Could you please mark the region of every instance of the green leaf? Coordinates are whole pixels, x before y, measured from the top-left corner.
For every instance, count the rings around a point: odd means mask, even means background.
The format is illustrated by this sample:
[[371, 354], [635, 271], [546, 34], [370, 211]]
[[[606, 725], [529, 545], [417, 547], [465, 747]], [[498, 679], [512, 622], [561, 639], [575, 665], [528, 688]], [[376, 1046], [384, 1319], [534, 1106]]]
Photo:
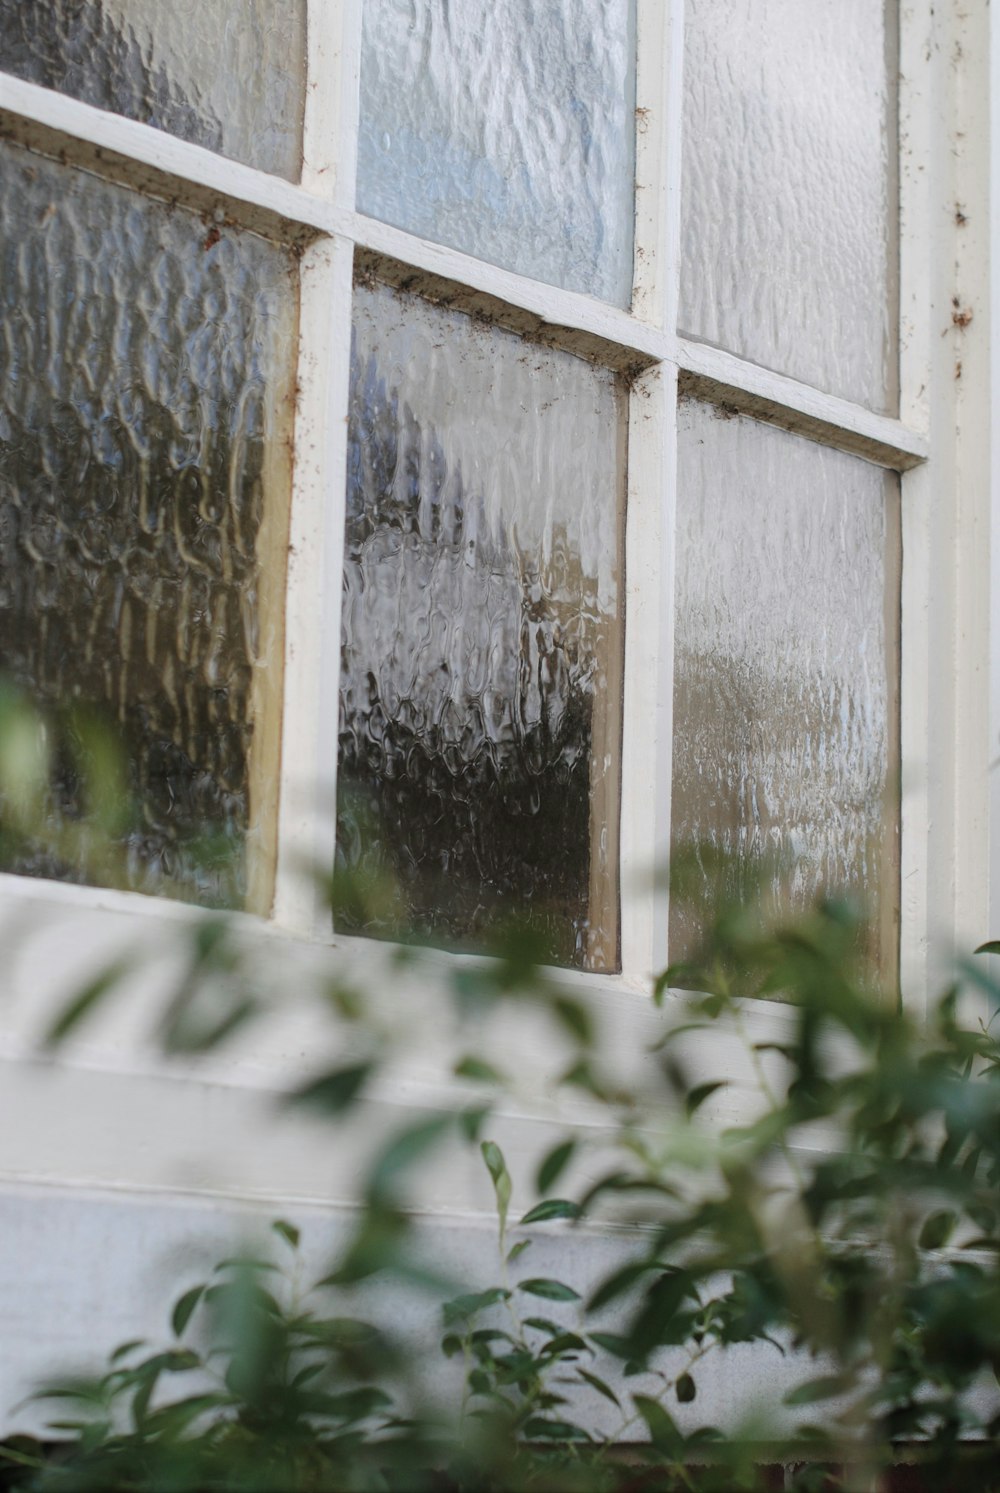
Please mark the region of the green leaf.
[[696, 1398], [696, 1385], [690, 1373], [684, 1372], [676, 1381], [675, 1390], [679, 1403], [691, 1403]]
[[61, 1012], [42, 1039], [42, 1045], [46, 1048], [53, 1048], [68, 1036], [91, 1013], [114, 986], [120, 981], [130, 968], [130, 961], [119, 959], [106, 966], [99, 974], [86, 984]]
[[818, 1377], [800, 1384], [785, 1394], [783, 1403], [789, 1406], [807, 1405], [835, 1397], [845, 1392], [850, 1387], [851, 1379], [845, 1375], [830, 1375]]
[[247, 1272], [265, 1272], [278, 1273], [278, 1268], [272, 1261], [250, 1256], [232, 1256], [219, 1261], [213, 1268], [213, 1273], [218, 1274], [224, 1271]]
[[292, 1105], [312, 1107], [328, 1114], [339, 1114], [349, 1108], [359, 1096], [374, 1067], [373, 1063], [367, 1061], [331, 1070], [289, 1094], [287, 1102]]
[[297, 1249], [300, 1242], [300, 1231], [296, 1226], [285, 1220], [280, 1219], [272, 1221], [271, 1229], [287, 1242], [292, 1249]]
[[590, 1013], [581, 1002], [561, 995], [552, 1001], [552, 1010], [565, 1029], [582, 1045], [589, 1046], [593, 1040], [593, 1025]]
[[942, 1248], [951, 1236], [957, 1222], [956, 1214], [949, 1210], [941, 1210], [930, 1215], [925, 1221], [920, 1231], [918, 1242], [921, 1248], [928, 1250], [937, 1250]]
[[660, 1268], [659, 1261], [638, 1261], [623, 1267], [605, 1280], [593, 1294], [588, 1302], [588, 1311], [595, 1311], [631, 1289], [641, 1278], [651, 1270]]
[[483, 1106], [481, 1107], [472, 1107], [462, 1110], [458, 1117], [459, 1127], [468, 1141], [474, 1144], [478, 1139], [484, 1124], [491, 1114], [491, 1106]]
[[455, 1066], [453, 1070], [455, 1076], [478, 1082], [493, 1084], [499, 1084], [504, 1082], [504, 1076], [492, 1065], [469, 1054], [459, 1061]]
[[171, 1325], [175, 1337], [181, 1337], [195, 1309], [202, 1298], [206, 1289], [205, 1284], [199, 1284], [185, 1292], [178, 1300], [175, 1305], [171, 1316]]
[[538, 1193], [545, 1193], [560, 1177], [571, 1159], [576, 1148], [576, 1141], [569, 1139], [555, 1146], [543, 1159], [538, 1169], [536, 1182]]
[[528, 1294], [550, 1300], [564, 1302], [580, 1300], [579, 1294], [571, 1287], [557, 1280], [546, 1278], [531, 1278], [519, 1282], [518, 1289]]
[[389, 1142], [376, 1162], [369, 1179], [369, 1190], [372, 1197], [383, 1197], [396, 1181], [399, 1175], [416, 1162], [436, 1144], [453, 1123], [453, 1116], [438, 1114], [408, 1127], [400, 1132]]
[[481, 1152], [493, 1182], [497, 1203], [500, 1237], [502, 1249], [505, 1235], [508, 1209], [512, 1191], [512, 1184], [502, 1152], [494, 1141], [484, 1141], [481, 1146]]
[[125, 1342], [117, 1347], [110, 1355], [110, 1363], [116, 1363], [137, 1349], [146, 1345], [146, 1340], [140, 1339], [134, 1339]]
[[530, 1239], [524, 1239], [515, 1244], [507, 1254], [507, 1263], [512, 1264], [530, 1247], [533, 1241]]
[[560, 1332], [544, 1345], [541, 1351], [543, 1356], [550, 1358], [557, 1358], [568, 1352], [576, 1353], [582, 1351], [592, 1354], [593, 1350], [578, 1334], [570, 1332]]
[[525, 1214], [519, 1222], [523, 1225], [559, 1219], [575, 1219], [579, 1217], [581, 1210], [577, 1203], [563, 1199], [551, 1199], [539, 1203]]
[[531, 1417], [524, 1426], [524, 1433], [527, 1439], [584, 1442], [591, 1439], [586, 1431], [572, 1423], [546, 1419], [539, 1417]]
[[672, 1417], [658, 1401], [647, 1396], [633, 1394], [633, 1401], [637, 1410], [645, 1422], [654, 1446], [676, 1456], [683, 1447], [683, 1438]]
[[1000, 940], [990, 940], [977, 947], [974, 951], [975, 954], [1000, 954]]
[[617, 1407], [621, 1410], [621, 1403], [618, 1397], [606, 1382], [598, 1376], [580, 1367], [577, 1371], [579, 1378], [587, 1383]]
[[498, 1303], [509, 1299], [511, 1293], [506, 1288], [496, 1287], [480, 1292], [463, 1295], [443, 1304], [442, 1311], [445, 1326], [449, 1326], [458, 1322], [471, 1319], [479, 1312]]
[[589, 1060], [573, 1063], [559, 1078], [558, 1082], [567, 1086], [579, 1088], [602, 1102], [608, 1102], [609, 1096], [606, 1089], [595, 1072]]
[[604, 1332], [591, 1331], [589, 1335], [592, 1341], [609, 1353], [616, 1357], [627, 1360], [631, 1359], [634, 1355], [634, 1346], [630, 1338], [621, 1335]]
[[685, 1102], [685, 1107], [688, 1117], [692, 1116], [701, 1105], [715, 1092], [719, 1089], [727, 1086], [727, 1081], [721, 1080], [703, 1083], [697, 1086], [688, 1093]]

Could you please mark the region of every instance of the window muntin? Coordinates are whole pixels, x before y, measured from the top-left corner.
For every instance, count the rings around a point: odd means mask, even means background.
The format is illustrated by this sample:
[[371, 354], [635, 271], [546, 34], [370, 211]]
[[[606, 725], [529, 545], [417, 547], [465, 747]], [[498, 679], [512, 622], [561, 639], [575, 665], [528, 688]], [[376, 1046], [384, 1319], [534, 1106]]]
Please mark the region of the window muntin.
[[0, 70], [166, 131], [235, 160], [297, 181], [300, 173], [305, 90], [306, 0], [163, 0], [0, 0]]
[[541, 6], [522, 0], [497, 6], [488, 0], [370, 0], [364, 4], [357, 204], [367, 214], [525, 275], [627, 306], [632, 293], [635, 75], [634, 0], [548, 0]]
[[380, 917], [371, 910], [360, 930], [388, 934], [416, 932], [457, 946], [478, 947], [506, 921], [532, 925], [550, 961], [599, 970], [617, 966], [617, 816], [622, 642], [620, 582], [624, 468], [624, 400], [613, 373], [379, 284], [355, 287], [347, 482], [337, 839], [339, 864], [373, 871], [373, 857], [393, 889], [391, 907]]
[[676, 856], [695, 851], [687, 898], [671, 902], [670, 958], [679, 961], [693, 951], [704, 905], [741, 897], [759, 886], [789, 910], [802, 910], [823, 892], [849, 890], [862, 900], [871, 920], [871, 948], [885, 978], [894, 978], [898, 865], [900, 518], [898, 477], [853, 457], [690, 399], [680, 405], [676, 544], [672, 843]]
[[[110, 878], [134, 890], [175, 893], [200, 902], [268, 906], [276, 806], [274, 709], [262, 703], [281, 676], [283, 644], [281, 614], [290, 481], [288, 442], [297, 312], [295, 264], [286, 250], [255, 235], [221, 227], [5, 143], [0, 153], [0, 669], [46, 708], [89, 707], [120, 734], [136, 802]], [[5, 851], [4, 870], [80, 881], [93, 872], [37, 845]], [[79, 785], [68, 763], [55, 771], [48, 829], [80, 814]]]
[[896, 78], [898, 67], [893, 0], [687, 0], [685, 22], [684, 147], [680, 326], [685, 332], [879, 412], [898, 409], [898, 213], [896, 173]]

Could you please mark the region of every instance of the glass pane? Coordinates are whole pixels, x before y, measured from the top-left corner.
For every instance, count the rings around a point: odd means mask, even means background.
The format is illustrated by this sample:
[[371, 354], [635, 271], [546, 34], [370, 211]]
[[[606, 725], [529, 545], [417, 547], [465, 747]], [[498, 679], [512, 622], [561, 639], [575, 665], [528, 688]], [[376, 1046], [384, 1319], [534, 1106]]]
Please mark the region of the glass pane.
[[619, 586], [624, 441], [622, 401], [610, 372], [378, 285], [356, 290], [350, 411], [338, 781], [338, 855], [342, 867], [377, 869], [388, 886], [383, 914], [339, 918], [338, 926], [389, 935], [411, 930], [449, 944], [476, 948], [504, 921], [531, 923], [540, 934], [546, 959], [604, 970], [617, 964], [616, 869], [621, 636]]
[[688, 333], [836, 394], [891, 413], [897, 406], [895, 335], [897, 242], [895, 30], [882, 0], [689, 0], [685, 29], [683, 256], [680, 324]]
[[634, 0], [517, 0], [499, 5], [482, 0], [366, 0], [364, 15], [357, 203], [364, 213], [531, 277], [627, 306], [631, 298], [634, 176]]
[[0, 0], [0, 69], [93, 105], [153, 126], [242, 162], [296, 181], [300, 172], [305, 80], [306, 0], [140, 0]]
[[[268, 764], [254, 719], [261, 689], [281, 671], [280, 593], [289, 480], [286, 444], [297, 296], [289, 255], [252, 234], [206, 227], [201, 219], [5, 144], [0, 158], [0, 672], [54, 711], [89, 705], [121, 734], [137, 810], [112, 879], [140, 891], [173, 891], [204, 902], [240, 900], [245, 884], [244, 837], [268, 821]], [[75, 880], [92, 875], [84, 862], [3, 840], [3, 869]], [[61, 764], [51, 807], [53, 833], [79, 815], [80, 786], [70, 764]], [[276, 574], [259, 573], [264, 550], [279, 556]]]
[[788, 907], [803, 908], [825, 890], [848, 890], [867, 904], [884, 975], [893, 977], [897, 889], [899, 522], [898, 477], [860, 460], [742, 417], [731, 417], [688, 400], [681, 405], [676, 545], [674, 744], [672, 839], [675, 856], [688, 847], [705, 847], [729, 859], [720, 872], [704, 856], [695, 883], [702, 907], [672, 903], [670, 927], [671, 959], [682, 959], [692, 947], [705, 906], [763, 877]]

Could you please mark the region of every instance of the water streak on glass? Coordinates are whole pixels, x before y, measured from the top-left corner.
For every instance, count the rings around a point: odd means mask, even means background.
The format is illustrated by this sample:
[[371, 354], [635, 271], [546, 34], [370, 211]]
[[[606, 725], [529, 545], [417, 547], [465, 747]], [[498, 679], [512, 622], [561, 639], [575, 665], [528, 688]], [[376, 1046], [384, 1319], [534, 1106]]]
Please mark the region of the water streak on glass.
[[632, 283], [635, 63], [633, 0], [461, 0], [365, 0], [357, 202], [364, 213], [523, 274], [623, 305], [630, 303]]
[[[688, 400], [681, 405], [677, 517], [672, 839], [674, 856], [697, 846], [693, 903], [671, 902], [671, 960], [688, 955], [712, 901], [751, 885], [760, 873], [787, 907], [803, 909], [822, 891], [848, 890], [867, 904], [884, 975], [893, 977], [897, 895], [899, 478], [862, 461], [742, 417], [727, 418], [705, 405]], [[713, 852], [728, 858], [721, 870], [710, 862]]]
[[173, 134], [241, 162], [295, 181], [300, 174], [305, 84], [306, 0], [118, 0], [0, 0], [0, 70]]
[[680, 324], [685, 332], [839, 395], [892, 414], [898, 406], [896, 343], [898, 232], [895, 0], [690, 0], [686, 13], [682, 228], [683, 246]]
[[544, 941], [544, 957], [569, 965], [608, 969], [617, 965], [616, 863], [621, 635], [619, 586], [623, 435], [621, 396], [609, 371], [379, 285], [356, 289], [350, 406], [338, 782], [338, 856], [343, 867], [371, 866], [373, 855], [395, 890], [385, 915], [337, 922], [385, 936], [412, 930], [447, 944], [480, 948], [504, 920], [531, 921]]
[[[280, 624], [261, 601], [261, 587], [281, 586], [281, 574], [260, 576], [261, 545], [275, 544], [287, 503], [287, 404], [298, 299], [287, 253], [252, 234], [206, 227], [198, 218], [6, 145], [0, 153], [0, 670], [46, 708], [88, 705], [112, 723], [124, 742], [139, 818], [123, 841], [128, 887], [157, 892], [167, 883], [194, 899], [215, 903], [242, 894], [245, 836], [264, 811], [251, 801], [258, 673], [281, 677]], [[5, 844], [2, 866], [26, 874], [81, 880], [86, 868]], [[78, 813], [80, 785], [68, 767], [55, 787], [52, 824]]]

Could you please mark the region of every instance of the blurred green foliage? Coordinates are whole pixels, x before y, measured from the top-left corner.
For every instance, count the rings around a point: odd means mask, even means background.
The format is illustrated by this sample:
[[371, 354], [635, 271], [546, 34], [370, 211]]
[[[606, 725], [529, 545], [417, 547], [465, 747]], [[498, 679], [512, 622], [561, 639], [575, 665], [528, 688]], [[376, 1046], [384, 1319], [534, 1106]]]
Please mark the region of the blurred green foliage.
[[[12, 1437], [0, 1451], [6, 1485], [41, 1490], [388, 1490], [889, 1489], [906, 1463], [909, 1489], [999, 1489], [1000, 1370], [1000, 1044], [988, 1016], [970, 1020], [963, 1004], [973, 993], [988, 1014], [1000, 1004], [991, 943], [968, 959], [925, 1021], [901, 1012], [896, 992], [873, 992], [858, 911], [832, 899], [791, 923], [769, 921], [751, 898], [716, 915], [693, 959], [661, 974], [651, 995], [661, 1019], [660, 1039], [634, 1053], [634, 1085], [609, 1068], [586, 995], [537, 966], [530, 943], [508, 932], [491, 961], [450, 961], [445, 983], [457, 1023], [512, 1001], [547, 1008], [567, 1090], [585, 1093], [604, 1121], [564, 1135], [536, 1167], [537, 1203], [512, 1222], [513, 1181], [490, 1124], [512, 1082], [495, 1053], [471, 1045], [454, 1067], [465, 1099], [388, 1137], [371, 1164], [344, 1247], [312, 1290], [302, 1291], [299, 1231], [285, 1220], [273, 1224], [270, 1251], [226, 1261], [174, 1303], [168, 1347], [123, 1343], [98, 1379], [46, 1385], [40, 1400], [53, 1409], [45, 1438]], [[422, 1258], [407, 1200], [410, 1172], [456, 1140], [477, 1148], [496, 1195], [496, 1268], [455, 1293]], [[214, 1051], [265, 1007], [240, 930], [216, 915], [177, 931], [187, 942], [180, 979], [162, 1012], [161, 1039], [166, 1052]], [[339, 1126], [353, 1115], [388, 1054], [389, 1039], [364, 996], [333, 977], [318, 993], [338, 1018], [327, 1068], [285, 1099]], [[697, 1415], [715, 1363], [748, 1346], [791, 1362], [793, 1387], [769, 1417], [714, 1426]], [[610, 1224], [620, 1259], [597, 1286], [536, 1271], [526, 1256], [535, 1235]], [[428, 1333], [416, 1348], [355, 1314], [357, 1283], [374, 1293], [383, 1279], [427, 1305]], [[29, 805], [39, 793], [34, 736], [21, 724], [0, 748], [4, 802]], [[733, 1073], [706, 1074], [705, 1057], [721, 1027], [742, 1040], [752, 1094], [737, 1111], [724, 1104]], [[79, 992], [47, 1034], [50, 1047], [72, 1040], [122, 973], [114, 966]], [[779, 996], [789, 1011], [779, 1040], [761, 1040], [747, 1014], [747, 996]], [[340, 872], [330, 895], [364, 900], [365, 885], [345, 889]], [[115, 817], [96, 791], [97, 826]], [[428, 1401], [430, 1383], [453, 1391]], [[401, 954], [402, 971], [421, 953]]]

